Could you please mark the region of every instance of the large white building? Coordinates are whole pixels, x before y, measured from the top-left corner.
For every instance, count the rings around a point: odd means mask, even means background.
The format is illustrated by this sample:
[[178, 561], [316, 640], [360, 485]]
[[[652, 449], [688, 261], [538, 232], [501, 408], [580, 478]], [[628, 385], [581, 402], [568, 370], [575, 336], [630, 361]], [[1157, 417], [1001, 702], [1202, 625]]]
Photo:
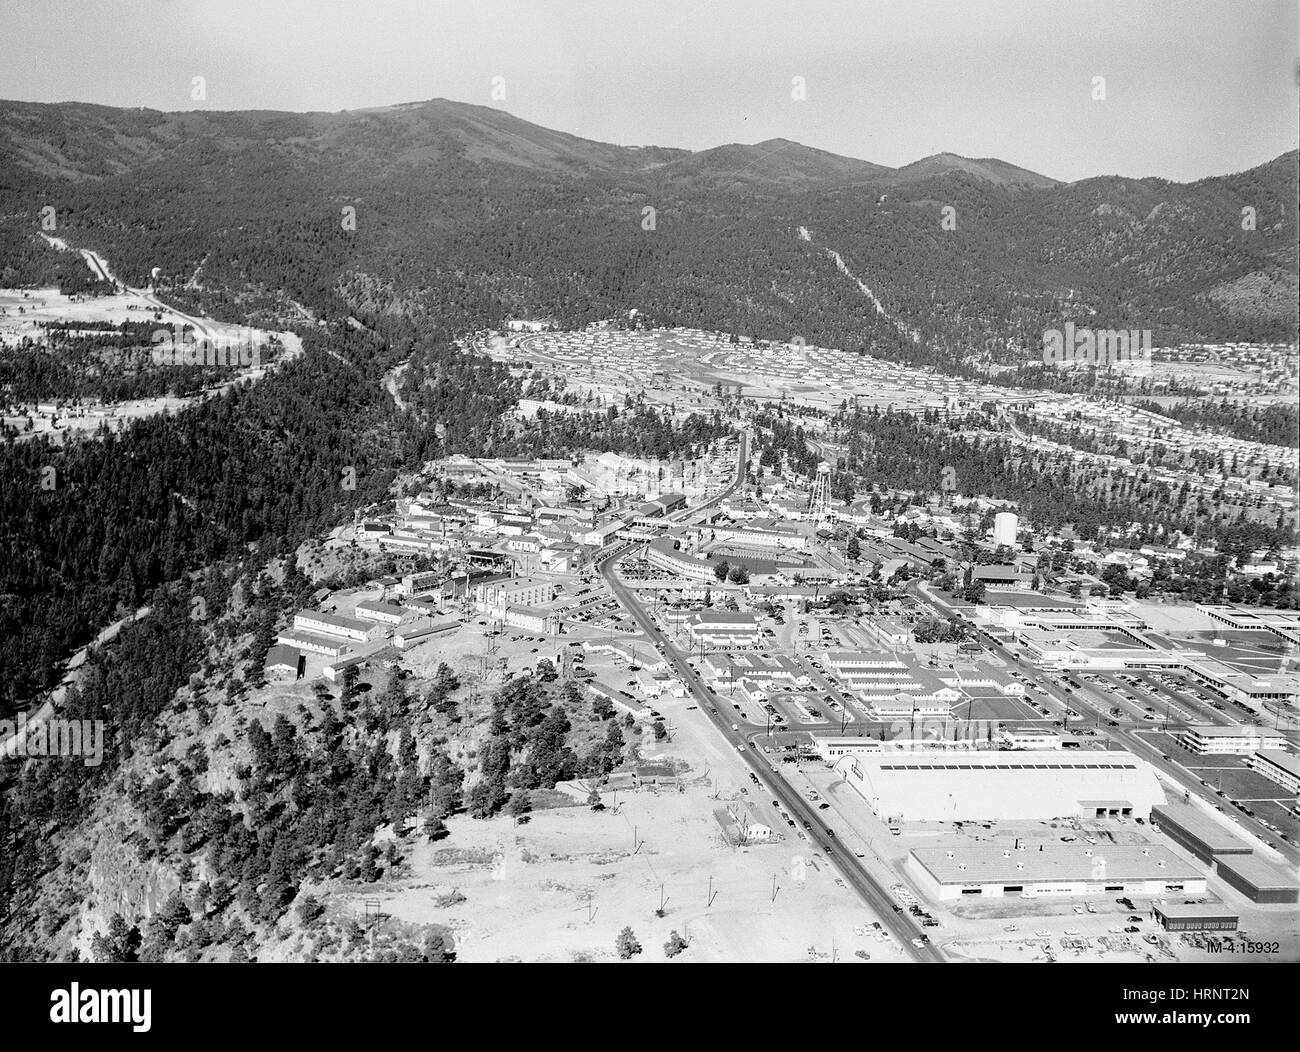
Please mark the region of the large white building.
[[1262, 749], [1280, 749], [1285, 747], [1286, 739], [1281, 733], [1263, 728], [1250, 726], [1193, 725], [1178, 733], [1175, 738], [1182, 747], [1196, 754], [1232, 754], [1243, 755], [1257, 752]]
[[553, 601], [556, 589], [555, 583], [550, 579], [531, 577], [504, 577], [485, 580], [475, 586], [475, 604], [481, 613], [512, 606], [540, 606]]
[[1148, 818], [1152, 807], [1166, 801], [1153, 769], [1146, 762], [1121, 751], [1095, 751], [1068, 753], [1054, 751], [994, 751], [964, 752], [959, 755], [938, 753], [845, 755], [835, 768], [866, 800], [879, 817], [909, 821], [1050, 820], [1055, 818], [1129, 816]]
[[974, 897], [1024, 897], [1055, 896], [1196, 894], [1206, 892], [1207, 878], [1193, 860], [1173, 848], [1152, 844], [1109, 844], [1090, 847], [1080, 843], [1068, 844], [1053, 842], [1037, 845], [1021, 841], [1021, 846], [969, 845], [964, 841], [949, 847], [916, 848], [910, 854], [906, 865], [921, 891], [934, 900], [953, 900]]

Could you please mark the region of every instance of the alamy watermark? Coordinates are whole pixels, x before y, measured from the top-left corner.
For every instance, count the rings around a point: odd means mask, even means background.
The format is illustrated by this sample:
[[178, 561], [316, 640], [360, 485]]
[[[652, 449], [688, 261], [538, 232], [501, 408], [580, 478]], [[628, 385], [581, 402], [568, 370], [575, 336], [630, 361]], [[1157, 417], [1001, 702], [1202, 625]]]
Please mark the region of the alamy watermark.
[[1150, 329], [1106, 329], [1076, 328], [1073, 322], [1067, 322], [1063, 330], [1054, 329], [1044, 330], [1043, 337], [1042, 361], [1046, 364], [1066, 364], [1095, 365], [1108, 368], [1120, 365], [1130, 365], [1140, 369], [1149, 369], [1152, 355], [1152, 334]]
[[58, 718], [29, 721], [26, 713], [21, 713], [14, 719], [0, 720], [0, 759], [53, 758], [80, 758], [85, 766], [96, 767], [103, 762], [104, 720], [69, 720]]

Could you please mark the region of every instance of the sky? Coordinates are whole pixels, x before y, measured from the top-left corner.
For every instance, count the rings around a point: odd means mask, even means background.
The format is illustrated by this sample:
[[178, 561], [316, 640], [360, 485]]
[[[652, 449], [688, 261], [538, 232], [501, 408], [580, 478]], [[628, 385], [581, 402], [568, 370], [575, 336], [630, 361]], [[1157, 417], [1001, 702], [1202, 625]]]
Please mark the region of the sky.
[[[0, 0], [0, 99], [85, 102], [166, 110], [216, 109], [345, 110], [441, 97], [500, 108], [538, 124], [609, 143], [699, 148], [780, 138], [894, 167], [940, 152], [1002, 159], [1065, 181], [1110, 174], [1188, 181], [1250, 168], [1297, 147], [1297, 0], [406, 0], [12, 0]], [[202, 77], [206, 98], [193, 99], [195, 77]]]

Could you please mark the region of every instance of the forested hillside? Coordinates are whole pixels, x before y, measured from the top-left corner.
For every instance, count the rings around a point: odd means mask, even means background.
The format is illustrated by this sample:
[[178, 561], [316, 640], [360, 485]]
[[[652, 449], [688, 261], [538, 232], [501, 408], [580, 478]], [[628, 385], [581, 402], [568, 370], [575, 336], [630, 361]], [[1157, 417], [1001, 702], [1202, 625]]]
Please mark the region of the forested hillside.
[[[49, 260], [22, 257], [44, 206], [56, 208], [60, 235], [108, 254], [128, 282], [143, 284], [154, 265], [173, 298], [235, 320], [283, 311], [288, 301], [318, 304], [326, 317], [398, 311], [437, 319], [464, 310], [494, 320], [511, 313], [545, 313], [572, 325], [638, 308], [651, 320], [785, 339], [789, 336], [952, 368], [968, 360], [1022, 360], [1046, 328], [1072, 320], [1154, 329], [1158, 342], [1196, 339], [1286, 340], [1295, 331], [1297, 157], [1293, 153], [1243, 173], [1184, 184], [1107, 176], [1064, 185], [998, 160], [938, 155], [896, 171], [782, 141], [701, 151], [622, 148], [553, 132], [490, 109], [437, 101], [341, 114], [214, 113], [164, 114], [77, 105], [0, 104], [0, 212], [8, 271], [18, 282], [48, 280]], [[920, 344], [903, 338], [826, 256], [836, 250]], [[355, 209], [355, 230], [345, 229], [345, 208]]]

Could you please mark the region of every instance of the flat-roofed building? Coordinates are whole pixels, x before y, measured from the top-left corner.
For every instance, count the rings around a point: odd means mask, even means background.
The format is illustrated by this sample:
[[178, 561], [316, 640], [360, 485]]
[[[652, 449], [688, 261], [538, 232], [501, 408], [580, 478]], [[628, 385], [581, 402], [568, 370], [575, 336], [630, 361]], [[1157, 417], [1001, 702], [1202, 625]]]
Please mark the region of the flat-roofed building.
[[1286, 743], [1285, 737], [1277, 732], [1258, 727], [1242, 726], [1197, 725], [1188, 727], [1174, 736], [1181, 746], [1191, 752], [1202, 755], [1211, 754], [1249, 754], [1265, 749], [1282, 749]]
[[1293, 904], [1300, 900], [1300, 883], [1293, 872], [1289, 872], [1253, 853], [1248, 855], [1220, 855], [1215, 857], [1215, 874], [1218, 879], [1244, 895], [1253, 902], [1263, 904]]
[[1152, 807], [1149, 823], [1176, 844], [1206, 864], [1210, 864], [1217, 855], [1252, 854], [1252, 848], [1225, 826], [1203, 811], [1192, 805], [1174, 802]]
[[509, 627], [516, 628], [527, 633], [537, 635], [558, 635], [558, 618], [553, 610], [528, 606], [508, 606], [503, 609], [494, 607], [489, 613], [489, 618]]
[[1107, 896], [1120, 895], [1160, 896], [1171, 893], [1200, 893], [1206, 890], [1208, 880], [1191, 859], [1172, 848], [1147, 844], [1109, 844], [1093, 847], [1078, 843], [1047, 842], [1020, 846], [972, 845], [963, 840], [948, 846], [912, 849], [906, 864], [921, 890], [931, 899], [945, 901], [979, 897]]
[[976, 742], [969, 738], [949, 739], [935, 738], [891, 738], [883, 740], [861, 736], [842, 736], [832, 735], [813, 735], [812, 746], [815, 752], [830, 763], [844, 756], [862, 753], [879, 753], [950, 752], [975, 749]]
[[1220, 903], [1157, 903], [1152, 906], [1152, 911], [1158, 923], [1165, 931], [1234, 931], [1238, 929], [1239, 916]]
[[999, 746], [1011, 750], [1050, 751], [1061, 750], [1063, 746], [1063, 739], [1061, 735], [1051, 731], [1033, 728], [1016, 728], [1004, 728], [997, 739]]
[[1259, 710], [1269, 701], [1293, 705], [1300, 701], [1300, 677], [1292, 673], [1253, 675], [1218, 660], [1206, 659], [1189, 661], [1184, 666], [1193, 679], [1223, 696]]
[[550, 578], [526, 577], [496, 577], [482, 582], [475, 586], [475, 601], [480, 611], [511, 606], [542, 606], [554, 598], [556, 585]]
[[1151, 808], [1166, 801], [1151, 765], [1122, 751], [1100, 751], [1074, 754], [1052, 751], [1011, 753], [993, 750], [961, 753], [865, 754], [844, 756], [835, 769], [863, 796], [878, 816], [913, 821], [1049, 820], [1057, 818], [1149, 817]]
[[1295, 754], [1279, 750], [1268, 749], [1257, 752], [1251, 762], [1251, 766], [1263, 776], [1275, 782], [1292, 793], [1300, 792], [1300, 761]]

